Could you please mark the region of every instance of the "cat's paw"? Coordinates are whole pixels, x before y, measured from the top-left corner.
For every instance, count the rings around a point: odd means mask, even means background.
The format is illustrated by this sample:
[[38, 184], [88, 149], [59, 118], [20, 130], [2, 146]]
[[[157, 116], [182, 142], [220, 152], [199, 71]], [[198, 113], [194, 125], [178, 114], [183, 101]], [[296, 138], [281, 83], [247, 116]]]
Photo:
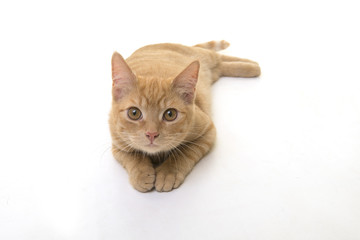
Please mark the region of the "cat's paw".
[[151, 167], [147, 167], [142, 169], [137, 169], [132, 172], [130, 176], [130, 181], [133, 187], [137, 190], [141, 192], [147, 192], [153, 189], [154, 188], [155, 176], [155, 169]]
[[184, 181], [185, 177], [184, 174], [183, 174], [178, 171], [172, 169], [170, 170], [166, 168], [158, 168], [157, 171], [156, 177], [155, 186], [156, 191], [161, 192], [168, 192], [179, 187]]

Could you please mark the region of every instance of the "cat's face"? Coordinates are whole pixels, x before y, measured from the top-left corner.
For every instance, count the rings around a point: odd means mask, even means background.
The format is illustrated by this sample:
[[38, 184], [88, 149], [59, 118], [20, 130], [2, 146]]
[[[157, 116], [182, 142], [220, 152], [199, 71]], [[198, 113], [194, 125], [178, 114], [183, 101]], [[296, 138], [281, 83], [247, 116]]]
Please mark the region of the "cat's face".
[[[152, 79], [145, 76], [136, 76], [129, 72], [119, 78], [119, 71], [122, 73], [131, 70], [124, 67], [115, 73], [115, 81], [114, 78], [114, 56], [113, 58], [113, 102], [109, 120], [113, 143], [120, 149], [124, 151], [139, 150], [151, 154], [168, 151], [176, 147], [183, 142], [188, 133], [194, 114], [194, 105], [193, 101], [196, 81], [192, 83], [190, 82], [195, 80], [186, 74], [186, 70], [174, 79]], [[117, 59], [119, 64], [124, 66], [123, 58]], [[195, 64], [194, 71], [197, 78], [198, 65]], [[180, 76], [182, 74], [187, 76]]]
[[[187, 104], [171, 90], [169, 84], [163, 84], [166, 86], [158, 86], [156, 83], [151, 86], [136, 87], [119, 101], [114, 101], [111, 114], [111, 127], [113, 138], [124, 150], [137, 149], [149, 153], [154, 153], [163, 151], [167, 151], [179, 145], [184, 139], [186, 135], [193, 116], [193, 104]], [[138, 81], [143, 83], [146, 81], [138, 79]]]

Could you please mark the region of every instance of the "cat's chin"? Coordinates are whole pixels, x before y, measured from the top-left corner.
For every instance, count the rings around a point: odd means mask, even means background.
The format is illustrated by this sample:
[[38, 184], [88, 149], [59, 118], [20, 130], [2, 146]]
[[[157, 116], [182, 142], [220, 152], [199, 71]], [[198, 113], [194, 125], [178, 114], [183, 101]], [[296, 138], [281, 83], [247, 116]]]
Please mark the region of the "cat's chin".
[[143, 151], [150, 154], [154, 154], [164, 151], [164, 150], [160, 145], [154, 144], [150, 144], [143, 146], [142, 151]]

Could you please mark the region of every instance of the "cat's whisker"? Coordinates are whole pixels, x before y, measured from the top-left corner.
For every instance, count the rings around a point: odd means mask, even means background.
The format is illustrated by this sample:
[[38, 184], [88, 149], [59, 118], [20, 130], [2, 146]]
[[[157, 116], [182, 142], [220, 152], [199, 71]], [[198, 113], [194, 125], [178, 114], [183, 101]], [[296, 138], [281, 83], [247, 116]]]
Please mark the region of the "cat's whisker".
[[[179, 171], [180, 170], [178, 166], [177, 159], [177, 158], [175, 155], [176, 152], [177, 154], [177, 150], [176, 146], [171, 146], [174, 148], [170, 150], [171, 155], [172, 154], [175, 164], [176, 170]], [[174, 152], [175, 151], [175, 154]]]
[[117, 146], [119, 145], [115, 146], [120, 150], [125, 152], [129, 152], [133, 150], [134, 150], [134, 148], [131, 143], [126, 143], [125, 146]]
[[101, 155], [101, 159], [102, 159], [107, 151], [111, 150], [112, 146], [110, 145], [106, 147], [103, 151]]
[[191, 144], [201, 148], [204, 148], [204, 146], [194, 141], [183, 141], [183, 143], [187, 143], [183, 145], [187, 145]]
[[[198, 142], [192, 141], [183, 140], [181, 141], [177, 141], [175, 145], [179, 146], [180, 145], [184, 145], [186, 146], [188, 144], [192, 144], [198, 147], [203, 148], [204, 148], [204, 146], [197, 143]], [[167, 140], [171, 140], [173, 139], [169, 139]]]

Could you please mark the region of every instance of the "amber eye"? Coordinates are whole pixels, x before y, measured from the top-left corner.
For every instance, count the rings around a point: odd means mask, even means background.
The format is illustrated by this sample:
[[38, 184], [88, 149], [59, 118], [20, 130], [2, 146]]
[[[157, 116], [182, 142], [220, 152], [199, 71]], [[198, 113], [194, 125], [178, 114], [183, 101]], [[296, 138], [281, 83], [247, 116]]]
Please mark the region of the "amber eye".
[[163, 116], [164, 120], [168, 121], [172, 121], [176, 119], [177, 115], [177, 110], [172, 108], [170, 109], [168, 109], [165, 111]]
[[128, 117], [132, 120], [138, 120], [142, 117], [142, 113], [141, 112], [138, 108], [134, 107], [132, 107], [128, 109]]

